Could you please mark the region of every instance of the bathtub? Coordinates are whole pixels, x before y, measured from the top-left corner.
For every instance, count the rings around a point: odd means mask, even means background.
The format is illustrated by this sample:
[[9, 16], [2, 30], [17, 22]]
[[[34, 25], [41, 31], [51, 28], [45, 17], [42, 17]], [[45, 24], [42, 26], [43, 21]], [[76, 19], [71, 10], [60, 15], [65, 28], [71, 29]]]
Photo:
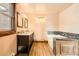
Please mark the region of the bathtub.
[[51, 49], [53, 50], [54, 44], [54, 38], [68, 38], [60, 35], [48, 35], [48, 43]]

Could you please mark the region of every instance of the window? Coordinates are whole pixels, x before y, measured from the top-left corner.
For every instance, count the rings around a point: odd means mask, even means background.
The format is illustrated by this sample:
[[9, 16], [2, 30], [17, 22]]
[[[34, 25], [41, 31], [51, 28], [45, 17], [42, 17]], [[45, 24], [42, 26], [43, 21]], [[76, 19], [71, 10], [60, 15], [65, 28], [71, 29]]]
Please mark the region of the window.
[[4, 7], [5, 10], [1, 10], [0, 8], [0, 36], [4, 35], [5, 34], [10, 34], [15, 32], [15, 4], [9, 3], [1, 3], [0, 6]]

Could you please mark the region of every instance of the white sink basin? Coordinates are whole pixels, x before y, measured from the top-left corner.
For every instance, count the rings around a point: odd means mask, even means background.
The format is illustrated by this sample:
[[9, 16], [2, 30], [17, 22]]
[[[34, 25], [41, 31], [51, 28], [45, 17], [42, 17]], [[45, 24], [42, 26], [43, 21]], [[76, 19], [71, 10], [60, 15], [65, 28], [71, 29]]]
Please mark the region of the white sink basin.
[[16, 35], [30, 35], [34, 32], [25, 32], [23, 33], [19, 33]]

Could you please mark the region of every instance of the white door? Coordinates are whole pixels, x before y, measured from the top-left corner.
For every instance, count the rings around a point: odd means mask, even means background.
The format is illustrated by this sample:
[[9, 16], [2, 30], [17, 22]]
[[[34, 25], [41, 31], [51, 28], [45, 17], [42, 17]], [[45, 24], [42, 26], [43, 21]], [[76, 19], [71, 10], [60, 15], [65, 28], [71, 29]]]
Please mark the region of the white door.
[[45, 40], [46, 32], [46, 24], [45, 19], [36, 19], [35, 24], [35, 38], [38, 42], [39, 41]]

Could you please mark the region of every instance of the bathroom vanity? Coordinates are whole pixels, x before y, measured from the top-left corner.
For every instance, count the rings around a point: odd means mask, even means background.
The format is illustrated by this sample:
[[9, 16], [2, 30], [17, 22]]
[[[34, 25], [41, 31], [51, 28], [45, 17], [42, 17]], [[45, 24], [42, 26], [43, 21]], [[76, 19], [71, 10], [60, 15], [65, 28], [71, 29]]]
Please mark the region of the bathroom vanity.
[[[22, 52], [23, 53], [27, 53], [29, 56], [29, 52], [32, 44], [34, 40], [34, 33], [32, 32], [27, 32], [25, 33], [18, 33], [17, 36], [17, 53]], [[22, 51], [21, 52], [21, 50], [22, 50]], [[25, 51], [24, 52], [24, 50], [25, 50]]]

